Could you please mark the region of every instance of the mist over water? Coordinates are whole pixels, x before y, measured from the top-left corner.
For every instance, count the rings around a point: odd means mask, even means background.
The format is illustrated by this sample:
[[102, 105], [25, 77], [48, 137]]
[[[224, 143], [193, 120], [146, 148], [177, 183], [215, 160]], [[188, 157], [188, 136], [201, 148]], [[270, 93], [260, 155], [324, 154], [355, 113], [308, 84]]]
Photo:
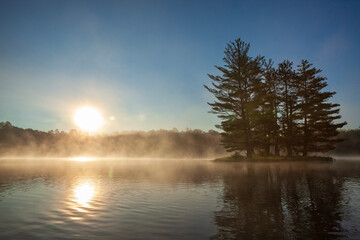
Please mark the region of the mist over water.
[[174, 130], [155, 130], [146, 132], [140, 131], [128, 132], [109, 134], [102, 134], [90, 135], [86, 133], [73, 130], [68, 133], [55, 130], [56, 131], [43, 132], [31, 129], [24, 129], [13, 126], [10, 122], [0, 123], [0, 157], [48, 157], [52, 158], [65, 157], [73, 157], [85, 155], [94, 157], [149, 158], [213, 158], [227, 154], [226, 150], [220, 144], [220, 135], [217, 131], [210, 130], [206, 132], [198, 129], [182, 131]]
[[0, 159], [0, 238], [5, 239], [142, 239], [262, 239], [301, 238], [334, 239], [343, 237], [356, 239], [359, 235], [360, 223], [360, 194], [358, 190], [360, 186], [360, 161], [352, 161], [340, 160], [334, 163], [219, 163], [201, 160], [184, 160], [86, 159], [54, 159], [12, 160]]

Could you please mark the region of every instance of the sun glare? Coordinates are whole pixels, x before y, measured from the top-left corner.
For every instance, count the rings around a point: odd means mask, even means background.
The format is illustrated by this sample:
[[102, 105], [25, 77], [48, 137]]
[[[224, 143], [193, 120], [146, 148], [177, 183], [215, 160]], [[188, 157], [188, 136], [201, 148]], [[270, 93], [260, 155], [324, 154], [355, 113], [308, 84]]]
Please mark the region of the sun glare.
[[74, 190], [74, 199], [76, 203], [83, 207], [88, 207], [90, 202], [92, 201], [95, 191], [94, 185], [89, 182], [85, 182], [77, 186]]
[[77, 126], [81, 128], [81, 130], [88, 132], [94, 132], [98, 130], [103, 124], [104, 120], [100, 113], [96, 109], [92, 107], [86, 106], [87, 107], [82, 107], [77, 110], [74, 117], [74, 120]]
[[71, 158], [71, 160], [76, 161], [82, 162], [93, 161], [94, 159], [95, 158], [87, 157], [73, 157], [75, 158]]

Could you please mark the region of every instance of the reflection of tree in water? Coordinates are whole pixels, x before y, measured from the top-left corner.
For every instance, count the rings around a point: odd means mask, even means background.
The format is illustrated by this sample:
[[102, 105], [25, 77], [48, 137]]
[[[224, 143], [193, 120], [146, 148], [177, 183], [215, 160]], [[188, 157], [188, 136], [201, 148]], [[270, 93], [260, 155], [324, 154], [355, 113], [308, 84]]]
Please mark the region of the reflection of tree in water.
[[215, 213], [215, 222], [218, 227], [218, 234], [212, 238], [217, 239], [314, 239], [330, 239], [339, 237], [342, 230], [340, 223], [342, 219], [341, 210], [342, 190], [343, 180], [336, 179], [329, 169], [309, 169], [305, 165], [296, 167], [277, 165], [245, 165], [243, 169], [224, 176], [223, 209]]

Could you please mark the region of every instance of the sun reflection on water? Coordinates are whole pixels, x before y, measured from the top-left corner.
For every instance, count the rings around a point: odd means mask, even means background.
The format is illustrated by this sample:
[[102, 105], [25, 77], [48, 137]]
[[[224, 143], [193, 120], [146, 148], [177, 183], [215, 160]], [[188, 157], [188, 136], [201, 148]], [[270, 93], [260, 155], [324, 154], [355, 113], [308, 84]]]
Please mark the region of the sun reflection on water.
[[92, 182], [85, 182], [76, 186], [74, 190], [74, 202], [75, 202], [81, 207], [89, 207], [89, 203], [92, 201], [95, 194], [95, 188]]

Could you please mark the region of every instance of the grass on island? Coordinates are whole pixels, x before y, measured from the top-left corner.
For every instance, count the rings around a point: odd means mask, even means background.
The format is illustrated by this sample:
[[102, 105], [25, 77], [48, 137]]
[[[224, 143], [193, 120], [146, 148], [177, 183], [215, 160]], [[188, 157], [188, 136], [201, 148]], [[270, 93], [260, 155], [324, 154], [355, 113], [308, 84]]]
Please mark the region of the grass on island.
[[332, 162], [335, 160], [331, 157], [315, 156], [295, 156], [291, 157], [283, 156], [260, 156], [256, 155], [252, 157], [254, 158], [248, 159], [247, 157], [243, 156], [238, 153], [236, 153], [229, 156], [220, 158], [217, 158], [213, 161], [220, 162], [281, 162], [302, 161], [309, 161], [313, 162], [317, 161], [328, 162]]

